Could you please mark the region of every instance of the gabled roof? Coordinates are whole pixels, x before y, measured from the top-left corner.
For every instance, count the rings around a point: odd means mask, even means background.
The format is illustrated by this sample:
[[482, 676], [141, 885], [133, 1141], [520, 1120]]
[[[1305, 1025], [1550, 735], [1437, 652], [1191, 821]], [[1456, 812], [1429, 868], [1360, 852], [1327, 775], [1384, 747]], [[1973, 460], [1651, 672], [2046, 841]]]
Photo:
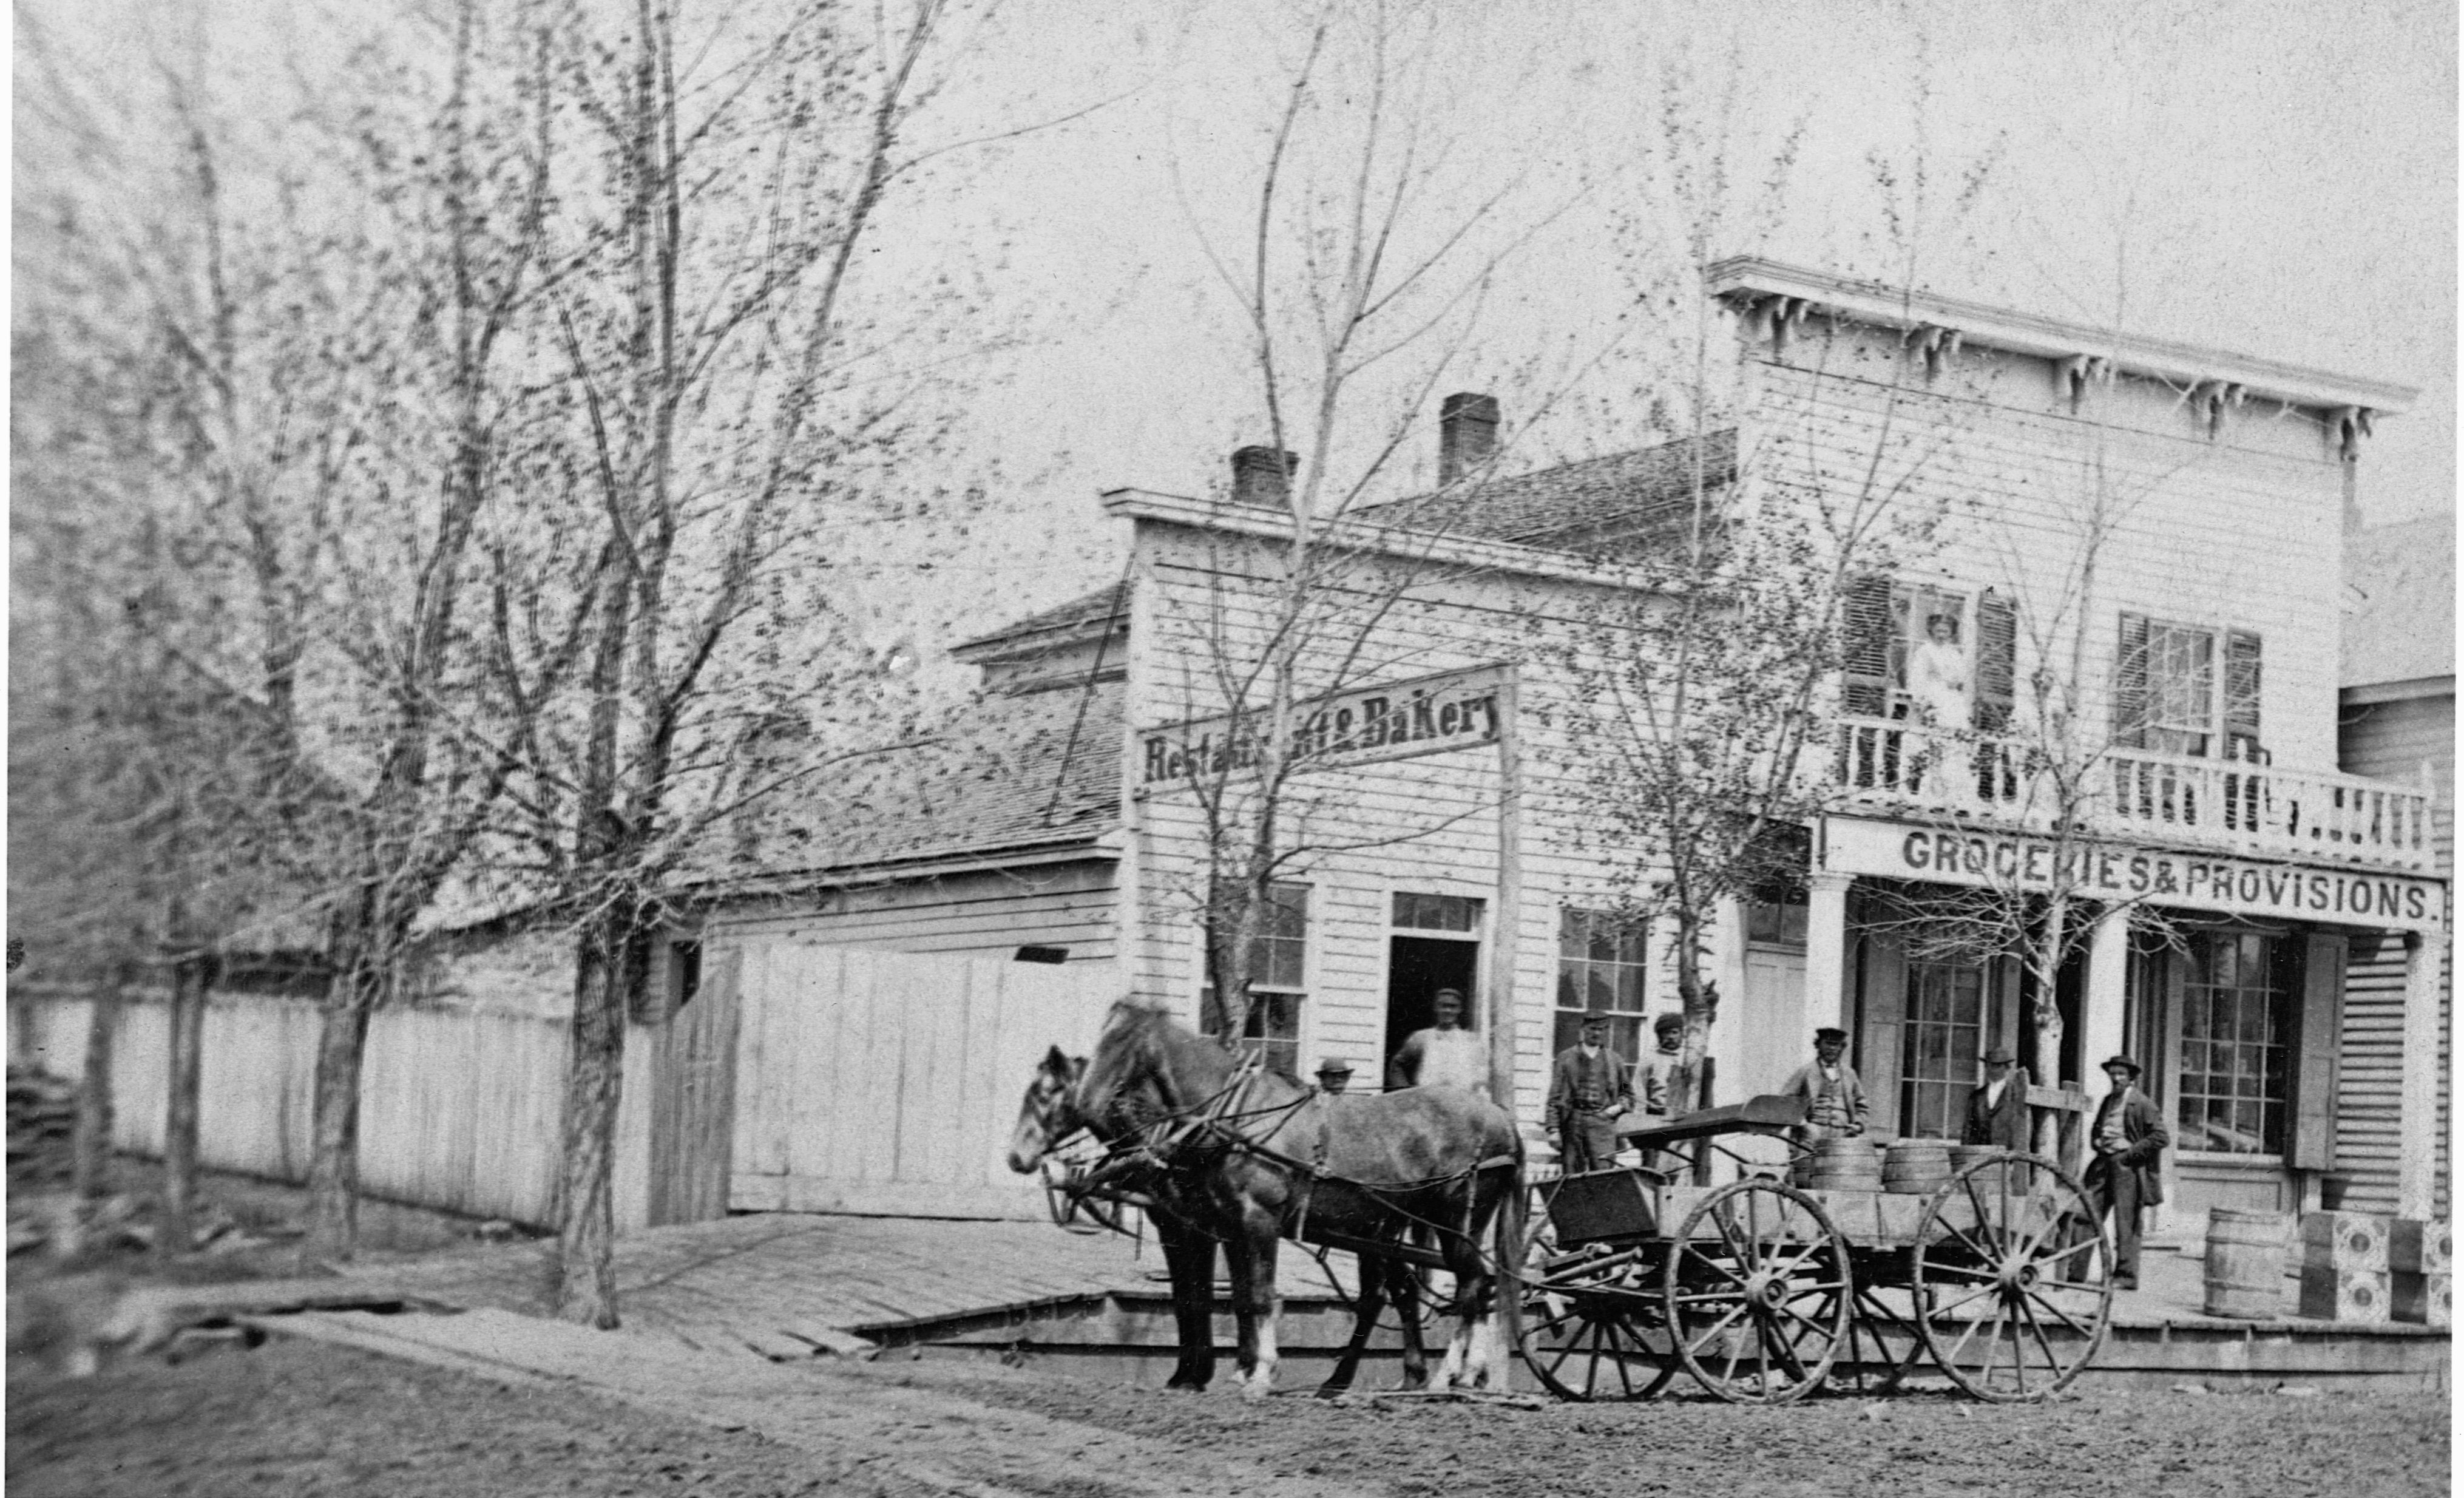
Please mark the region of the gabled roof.
[[786, 797], [729, 835], [716, 834], [711, 854], [687, 877], [703, 884], [806, 873], [1092, 843], [1118, 826], [1125, 685], [1114, 678], [1077, 688], [989, 697], [970, 707], [938, 743], [856, 761], [814, 791]]
[[1126, 580], [952, 647], [952, 655], [962, 661], [978, 662], [1037, 652], [1078, 635], [1094, 636], [1108, 621], [1126, 628], [1130, 585]]
[[2350, 532], [2344, 537], [2342, 686], [2354, 687], [2452, 675], [2455, 672], [2456, 522], [2453, 514]]
[[[1508, 541], [1516, 544], [1581, 550], [1602, 541], [1650, 540], [1669, 536], [1691, 518], [1698, 440], [1685, 438], [1652, 447], [1578, 461], [1446, 493], [1413, 497], [1363, 509], [1354, 518], [1371, 524], [1435, 523], [1455, 534]], [[1699, 442], [1705, 489], [1719, 489], [1735, 479], [1736, 445], [1733, 429], [1706, 433]]]

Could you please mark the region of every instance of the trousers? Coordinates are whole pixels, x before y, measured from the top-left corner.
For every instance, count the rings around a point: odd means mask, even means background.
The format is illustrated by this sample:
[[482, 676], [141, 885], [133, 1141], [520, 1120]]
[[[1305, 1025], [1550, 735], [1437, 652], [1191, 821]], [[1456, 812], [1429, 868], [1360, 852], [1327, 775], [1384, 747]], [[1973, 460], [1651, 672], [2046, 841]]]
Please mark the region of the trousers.
[[2113, 1220], [2115, 1245], [2114, 1279], [2135, 1286], [2138, 1275], [2141, 1245], [2141, 1192], [2138, 1172], [2104, 1161], [2102, 1169], [2091, 1171], [2087, 1188], [2091, 1202], [2101, 1221], [2109, 1211]]
[[1561, 1126], [1563, 1168], [1569, 1174], [1612, 1168], [1619, 1145], [1614, 1118], [1604, 1114], [1576, 1112], [1566, 1116]]

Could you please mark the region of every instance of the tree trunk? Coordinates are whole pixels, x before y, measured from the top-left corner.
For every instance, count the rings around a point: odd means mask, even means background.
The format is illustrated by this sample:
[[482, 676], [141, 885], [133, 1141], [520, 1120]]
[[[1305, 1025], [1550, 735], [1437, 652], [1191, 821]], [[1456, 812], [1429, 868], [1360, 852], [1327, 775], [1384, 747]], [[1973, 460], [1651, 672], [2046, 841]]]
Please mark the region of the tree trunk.
[[134, 982], [134, 973], [122, 968], [96, 994], [91, 1014], [73, 1131], [72, 1188], [74, 1200], [68, 1228], [55, 1244], [61, 1257], [75, 1256], [84, 1245], [84, 1226], [93, 1207], [110, 1194], [112, 1144], [116, 1113], [112, 1072], [116, 1038], [125, 989]]
[[187, 1252], [193, 1246], [200, 1112], [202, 1029], [213, 971], [211, 958], [198, 958], [182, 961], [174, 968], [169, 1027], [168, 1067], [165, 1153], [165, 1193], [158, 1231], [158, 1245], [165, 1252]]
[[300, 1248], [303, 1261], [346, 1261], [355, 1254], [358, 1184], [358, 1131], [361, 1077], [367, 1029], [383, 975], [365, 964], [356, 964], [337, 977], [321, 1016], [313, 1095], [308, 1231]]
[[1674, 951], [1684, 1025], [1682, 1047], [1668, 1086], [1670, 1117], [1699, 1106], [1710, 1030], [1716, 1019], [1719, 998], [1715, 983], [1705, 980], [1701, 968], [1701, 916], [1681, 902], [1672, 913], [1676, 928]]
[[[2065, 1028], [2059, 1008], [2057, 984], [2068, 921], [2067, 900], [2057, 895], [2050, 901], [2026, 960], [2036, 981], [2033, 1014], [2035, 1037], [2035, 1059], [2043, 1075], [2031, 1080], [2048, 1086], [2060, 1085], [2060, 1059]], [[2050, 1109], [2034, 1121], [2034, 1152], [2061, 1164], [2059, 1133], [2062, 1114]]]
[[612, 1173], [616, 1127], [620, 1110], [627, 1017], [630, 1000], [647, 976], [648, 937], [619, 912], [592, 920], [578, 938], [574, 1011], [571, 1024], [560, 1184], [561, 1214], [556, 1313], [562, 1319], [609, 1331], [620, 1324], [613, 1267]]

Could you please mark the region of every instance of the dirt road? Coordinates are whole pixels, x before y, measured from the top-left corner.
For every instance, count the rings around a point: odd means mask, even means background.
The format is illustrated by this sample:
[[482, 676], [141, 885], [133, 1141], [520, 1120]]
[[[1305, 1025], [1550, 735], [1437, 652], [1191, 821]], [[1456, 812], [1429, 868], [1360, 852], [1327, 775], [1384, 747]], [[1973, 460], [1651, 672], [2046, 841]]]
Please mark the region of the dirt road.
[[[1191, 1398], [1067, 1378], [1045, 1369], [890, 1362], [803, 1376], [813, 1414], [884, 1396], [1027, 1415], [1036, 1474], [972, 1489], [1101, 1498], [1129, 1491], [1265, 1492], [1324, 1484], [1397, 1496], [1539, 1495], [1543, 1498], [1898, 1494], [2145, 1498], [2438, 1493], [2449, 1487], [2448, 1403], [2443, 1396], [2100, 1395], [2041, 1408], [1987, 1407], [1923, 1396], [1878, 1402], [1839, 1399], [1765, 1411], [1679, 1399], [1639, 1406], [1329, 1405], [1302, 1397], [1252, 1406], [1224, 1392]], [[778, 1441], [561, 1387], [518, 1387], [337, 1347], [277, 1339], [253, 1352], [221, 1352], [175, 1368], [139, 1360], [80, 1382], [11, 1377], [7, 1442], [11, 1495], [349, 1494], [354, 1498], [707, 1492], [750, 1495], [929, 1492], [878, 1464], [935, 1453], [916, 1404], [913, 1436], [876, 1430], [870, 1451]]]

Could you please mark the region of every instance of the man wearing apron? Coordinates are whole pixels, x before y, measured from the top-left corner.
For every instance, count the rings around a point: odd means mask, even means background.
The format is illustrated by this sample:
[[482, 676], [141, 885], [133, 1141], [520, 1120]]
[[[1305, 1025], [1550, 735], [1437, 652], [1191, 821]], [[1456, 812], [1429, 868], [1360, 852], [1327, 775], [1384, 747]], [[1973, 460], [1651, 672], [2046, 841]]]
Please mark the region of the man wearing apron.
[[1792, 1075], [1780, 1090], [1784, 1094], [1801, 1097], [1807, 1102], [1807, 1120], [1795, 1130], [1798, 1140], [1811, 1148], [1832, 1138], [1860, 1136], [1865, 1131], [1867, 1101], [1859, 1077], [1843, 1058], [1849, 1037], [1844, 1030], [1826, 1026], [1815, 1031], [1816, 1059]]

